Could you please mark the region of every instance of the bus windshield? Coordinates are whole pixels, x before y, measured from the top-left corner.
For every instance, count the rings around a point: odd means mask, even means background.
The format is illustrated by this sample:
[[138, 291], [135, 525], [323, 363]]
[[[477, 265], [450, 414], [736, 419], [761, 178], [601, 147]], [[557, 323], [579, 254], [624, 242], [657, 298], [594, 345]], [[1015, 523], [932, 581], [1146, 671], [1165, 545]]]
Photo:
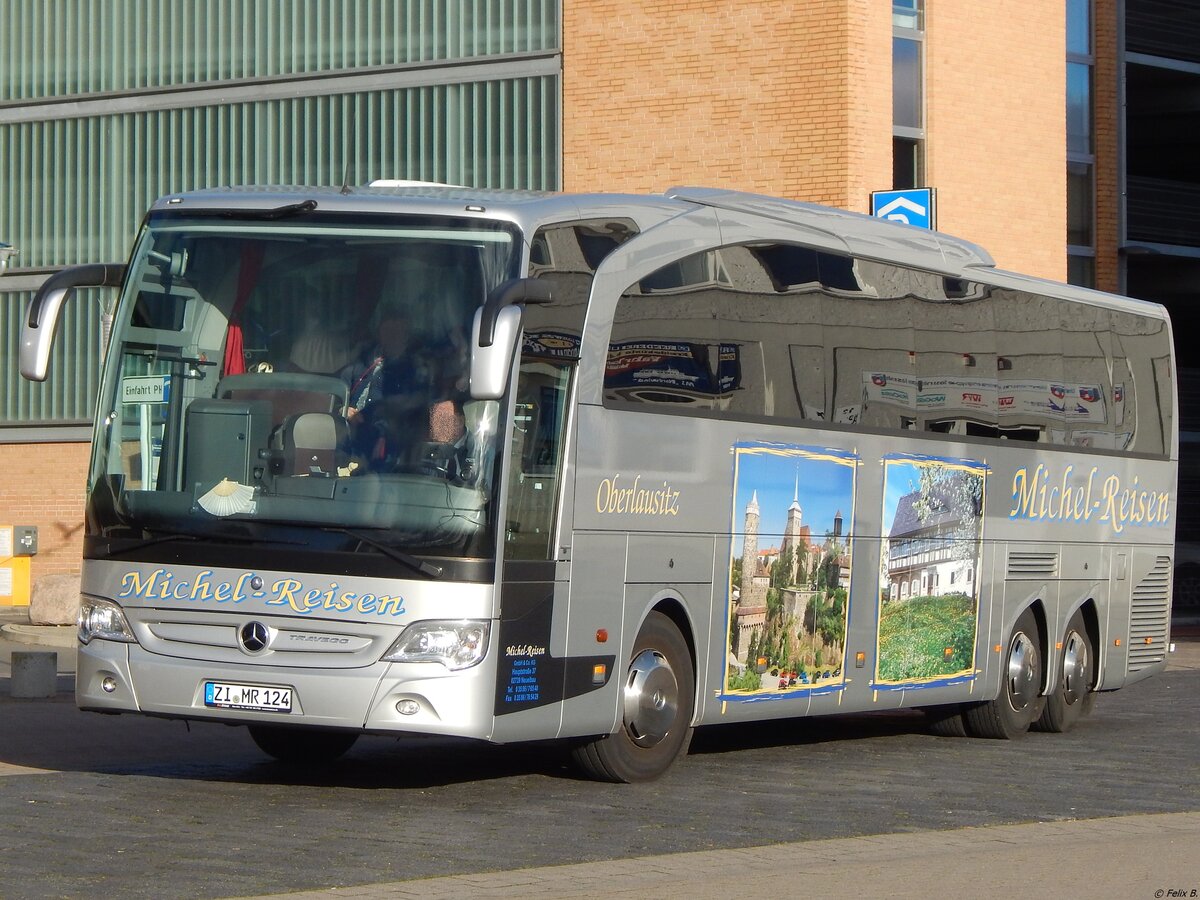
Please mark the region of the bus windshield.
[[100, 400], [89, 488], [89, 536], [144, 541], [163, 534], [308, 544], [319, 534], [352, 534], [373, 547], [440, 556], [486, 556], [492, 552], [499, 412], [498, 401], [474, 401], [467, 392], [471, 319], [490, 289], [516, 274], [521, 243], [517, 230], [507, 223], [436, 217], [297, 216], [280, 220], [157, 214], [149, 219], [140, 237], [115, 317]]

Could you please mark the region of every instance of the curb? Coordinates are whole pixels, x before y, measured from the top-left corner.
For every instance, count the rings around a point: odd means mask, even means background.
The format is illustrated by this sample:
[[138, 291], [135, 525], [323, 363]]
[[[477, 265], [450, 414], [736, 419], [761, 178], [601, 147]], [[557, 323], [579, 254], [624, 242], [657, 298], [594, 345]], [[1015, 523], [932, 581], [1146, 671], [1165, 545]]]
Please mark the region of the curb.
[[63, 649], [75, 649], [77, 642], [77, 628], [73, 625], [59, 625], [39, 626], [11, 623], [0, 626], [0, 636], [12, 642]]

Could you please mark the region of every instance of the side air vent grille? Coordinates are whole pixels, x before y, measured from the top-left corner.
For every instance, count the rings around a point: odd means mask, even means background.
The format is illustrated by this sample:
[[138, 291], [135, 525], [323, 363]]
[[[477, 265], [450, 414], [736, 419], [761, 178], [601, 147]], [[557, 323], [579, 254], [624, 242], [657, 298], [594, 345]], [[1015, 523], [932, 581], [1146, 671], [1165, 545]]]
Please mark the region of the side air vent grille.
[[1056, 578], [1058, 574], [1059, 554], [1055, 551], [1027, 550], [1009, 549], [1008, 556], [1006, 579], [1035, 579], [1039, 580]]
[[1159, 556], [1152, 571], [1132, 590], [1128, 658], [1128, 672], [1133, 673], [1165, 660], [1170, 603], [1169, 589], [1171, 566], [1169, 557]]

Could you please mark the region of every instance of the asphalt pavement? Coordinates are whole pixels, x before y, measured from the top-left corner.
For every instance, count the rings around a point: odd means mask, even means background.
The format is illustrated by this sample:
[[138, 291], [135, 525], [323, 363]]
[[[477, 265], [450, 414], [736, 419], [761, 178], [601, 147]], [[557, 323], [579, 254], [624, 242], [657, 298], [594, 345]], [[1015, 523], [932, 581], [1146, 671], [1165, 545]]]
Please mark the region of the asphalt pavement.
[[777, 896], [899, 898], [1061, 898], [1084, 897], [1097, 900], [1200, 896], [1200, 813], [1177, 813], [897, 834], [777, 844], [740, 849], [675, 854], [581, 864], [513, 870], [278, 895], [293, 900], [361, 900], [541, 897], [565, 898], [618, 897], [684, 897], [705, 900]]
[[[790, 895], [923, 898], [933, 896], [1010, 897], [1015, 893], [1030, 897], [1153, 898], [1200, 897], [1200, 810], [933, 830], [778, 843], [765, 833], [760, 846], [672, 853], [542, 867], [507, 868], [499, 857], [488, 871], [275, 895], [301, 900], [344, 897], [368, 900], [415, 897], [431, 900], [442, 898], [645, 896], [708, 898]], [[13, 651], [55, 652], [60, 694], [72, 691], [75, 666], [75, 628], [68, 626], [30, 626], [24, 608], [0, 608], [0, 691], [7, 691]], [[1200, 627], [1187, 623], [1174, 627], [1175, 648], [1168, 667], [1173, 671], [1200, 672]], [[0, 761], [0, 776], [34, 775], [36, 771]], [[1, 897], [23, 897], [19, 887], [0, 885]], [[1180, 724], [1194, 730], [1196, 721]]]

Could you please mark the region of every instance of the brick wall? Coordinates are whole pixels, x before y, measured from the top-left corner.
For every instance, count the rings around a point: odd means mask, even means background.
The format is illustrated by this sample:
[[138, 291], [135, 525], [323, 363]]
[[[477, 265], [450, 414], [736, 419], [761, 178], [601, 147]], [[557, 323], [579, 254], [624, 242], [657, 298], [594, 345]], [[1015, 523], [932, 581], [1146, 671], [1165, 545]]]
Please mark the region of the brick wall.
[[[879, 0], [814, 0], [804, 3], [698, 0], [569, 1], [564, 4], [563, 163], [564, 189], [656, 192], [678, 183], [723, 186], [814, 201], [866, 212], [870, 190], [891, 188], [891, 9]], [[945, 0], [926, 0], [927, 182], [938, 189], [939, 228], [985, 245], [1001, 266], [1059, 279], [1065, 278], [1065, 14], [1057, 4], [966, 4]]]
[[90, 450], [87, 443], [48, 443], [44, 444], [0, 444], [0, 520], [3, 524], [34, 525], [38, 528], [39, 552], [31, 561], [31, 575], [34, 582], [42, 575], [80, 571], [83, 530], [83, 501]]
[[999, 266], [1060, 280], [1066, 277], [1065, 14], [1061, 3], [1028, 4], [1007, 0], [986, 4], [939, 0], [926, 0], [927, 181], [938, 189], [938, 228], [988, 248]]
[[1094, 150], [1096, 162], [1095, 190], [1096, 256], [1096, 286], [1102, 290], [1118, 292], [1120, 288], [1118, 245], [1121, 236], [1119, 232], [1119, 117], [1117, 101], [1118, 70], [1117, 61], [1117, 41], [1118, 27], [1116, 5], [1112, 0], [1099, 0], [1095, 4], [1093, 89], [1094, 111]]
[[677, 183], [722, 186], [819, 202], [866, 212], [868, 190], [891, 184], [890, 8], [873, 0], [810, 0], [804, 3], [700, 0], [600, 0], [564, 3], [563, 155], [564, 189], [659, 192]]

